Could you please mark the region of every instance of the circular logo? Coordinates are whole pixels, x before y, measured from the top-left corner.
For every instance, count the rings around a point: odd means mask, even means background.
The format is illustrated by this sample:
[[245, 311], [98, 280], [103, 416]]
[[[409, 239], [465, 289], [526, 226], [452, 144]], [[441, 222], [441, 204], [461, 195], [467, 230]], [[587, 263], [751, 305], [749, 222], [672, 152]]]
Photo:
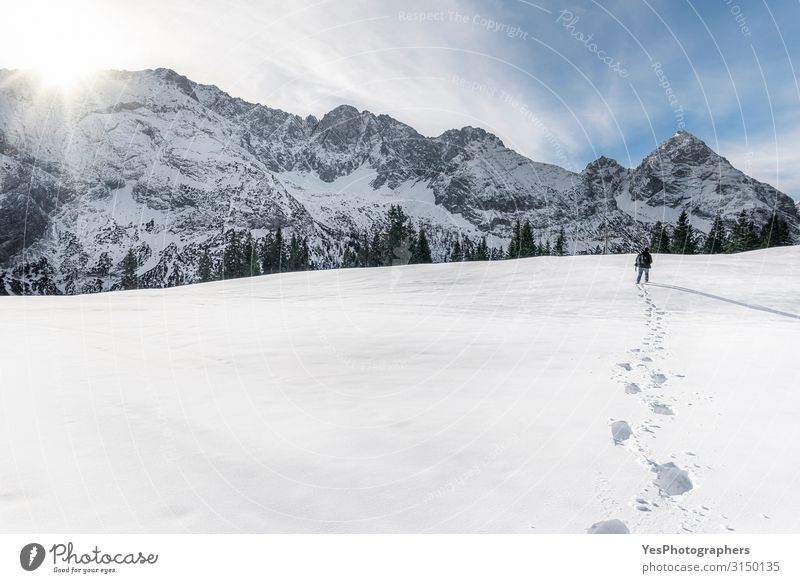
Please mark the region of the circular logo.
[[44, 561], [46, 553], [44, 548], [41, 544], [35, 543], [29, 543], [23, 547], [20, 553], [20, 563], [23, 569], [27, 571], [32, 571], [37, 569]]

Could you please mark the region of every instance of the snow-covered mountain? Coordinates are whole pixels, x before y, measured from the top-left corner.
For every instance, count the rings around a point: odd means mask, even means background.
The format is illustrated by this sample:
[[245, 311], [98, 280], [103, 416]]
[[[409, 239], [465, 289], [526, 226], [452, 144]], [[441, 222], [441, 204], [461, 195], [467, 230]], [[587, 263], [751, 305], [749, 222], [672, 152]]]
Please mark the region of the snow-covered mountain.
[[611, 250], [626, 250], [641, 241], [654, 220], [673, 222], [683, 208], [702, 232], [717, 211], [730, 220], [743, 208], [753, 209], [764, 220], [776, 207], [796, 236], [800, 231], [800, 214], [788, 196], [741, 173], [691, 134], [680, 132], [665, 142], [633, 170], [604, 157], [577, 173], [531, 160], [505, 147], [499, 138], [479, 128], [467, 127], [428, 138], [393, 118], [341, 105], [320, 118], [302, 117], [234, 98], [214, 86], [200, 85], [168, 69], [133, 72], [111, 71], [96, 74], [80, 89], [67, 94], [45, 88], [30, 74], [0, 69], [0, 269], [0, 293], [75, 293], [109, 288], [116, 281], [122, 256], [132, 247], [138, 256], [142, 284], [157, 287], [196, 280], [198, 257], [205, 248], [219, 254], [225, 230], [247, 229], [259, 236], [280, 226], [309, 239], [314, 260], [320, 266], [337, 266], [344, 241], [353, 230], [369, 229], [392, 204], [401, 204], [414, 221], [429, 229], [435, 259], [443, 259], [450, 242], [460, 235], [486, 237], [490, 246], [506, 245], [514, 219], [530, 219], [540, 238], [549, 239], [563, 226], [573, 252], [606, 246]]

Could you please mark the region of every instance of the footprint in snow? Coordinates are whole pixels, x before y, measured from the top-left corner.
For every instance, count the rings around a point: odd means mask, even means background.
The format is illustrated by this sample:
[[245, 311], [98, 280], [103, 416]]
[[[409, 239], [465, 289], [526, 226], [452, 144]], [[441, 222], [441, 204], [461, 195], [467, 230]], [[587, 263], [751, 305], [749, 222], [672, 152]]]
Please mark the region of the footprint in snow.
[[657, 414], [662, 415], [674, 415], [674, 413], [670, 406], [659, 402], [655, 402], [650, 405], [652, 411]]
[[626, 525], [621, 520], [615, 519], [597, 522], [587, 529], [587, 534], [629, 534], [630, 532]]
[[657, 475], [656, 479], [654, 482], [664, 496], [674, 496], [683, 494], [693, 489], [693, 485], [689, 477], [688, 472], [682, 470], [672, 462], [664, 464], [655, 464], [653, 470]]
[[628, 394], [634, 394], [642, 392], [640, 386], [636, 383], [627, 383], [625, 388], [625, 392]]
[[653, 362], [652, 358], [647, 356], [645, 356], [640, 359], [644, 362]]
[[618, 367], [619, 366], [625, 370], [627, 371], [631, 371], [632, 369], [631, 365], [629, 363], [625, 362], [626, 363], [618, 363]]
[[631, 437], [632, 433], [630, 426], [626, 421], [620, 420], [611, 424], [611, 428], [612, 438], [615, 444], [616, 445], [620, 444], [627, 440]]
[[662, 385], [667, 379], [666, 375], [665, 375], [661, 373], [655, 373], [651, 375], [652, 382], [656, 385]]

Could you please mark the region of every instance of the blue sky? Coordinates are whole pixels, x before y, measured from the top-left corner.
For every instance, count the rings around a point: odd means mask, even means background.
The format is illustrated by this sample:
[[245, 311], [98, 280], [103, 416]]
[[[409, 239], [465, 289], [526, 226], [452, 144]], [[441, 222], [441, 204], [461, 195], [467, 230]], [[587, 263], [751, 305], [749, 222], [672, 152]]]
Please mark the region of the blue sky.
[[450, 128], [476, 124], [498, 134], [507, 145], [533, 158], [578, 170], [601, 154], [633, 167], [658, 143], [682, 128], [694, 133], [744, 171], [800, 199], [800, 90], [796, 76], [800, 69], [800, 42], [790, 24], [800, 22], [800, 1], [766, 2], [735, 0], [623, 0], [557, 2], [517, 0], [313, 0], [193, 0], [124, 2], [119, 0], [31, 0], [4, 11], [19, 24], [0, 39], [0, 67], [127, 68], [170, 67], [199, 82], [215, 84], [234, 95], [297, 113], [319, 115], [341, 103], [392, 115], [431, 136]]

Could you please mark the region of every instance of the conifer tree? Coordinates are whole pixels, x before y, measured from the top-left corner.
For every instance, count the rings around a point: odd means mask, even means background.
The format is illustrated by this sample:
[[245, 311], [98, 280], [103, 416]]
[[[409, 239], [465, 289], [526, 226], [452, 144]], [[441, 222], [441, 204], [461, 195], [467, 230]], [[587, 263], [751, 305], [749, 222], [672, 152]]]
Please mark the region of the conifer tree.
[[693, 229], [689, 221], [687, 212], [684, 209], [679, 216], [678, 221], [673, 231], [671, 248], [671, 252], [677, 254], [693, 254], [696, 250], [696, 244]]
[[472, 240], [468, 237], [464, 237], [462, 244], [463, 253], [465, 261], [475, 261], [475, 246]]
[[526, 220], [521, 228], [519, 244], [519, 257], [531, 257], [535, 255], [535, 246], [533, 232], [530, 222]]
[[301, 269], [301, 259], [300, 242], [295, 234], [293, 233], [289, 242], [286, 271], [296, 271]]
[[307, 237], [303, 237], [300, 247], [300, 270], [308, 270], [312, 268], [311, 264], [310, 255], [310, 251]]
[[259, 252], [261, 263], [261, 272], [264, 274], [272, 273], [269, 259], [270, 259], [269, 253], [274, 243], [274, 235], [268, 231], [260, 242], [259, 248]]
[[463, 259], [463, 254], [460, 242], [460, 237], [456, 237], [455, 241], [453, 245], [450, 257], [450, 262], [461, 262]]
[[714, 219], [710, 230], [704, 244], [703, 251], [706, 254], [714, 254], [721, 253], [724, 251], [726, 243], [726, 232], [725, 227], [720, 215], [718, 213]]
[[198, 264], [198, 276], [201, 282], [208, 282], [213, 280], [213, 268], [211, 259], [207, 249], [201, 254]]
[[357, 255], [351, 248], [347, 247], [343, 253], [341, 264], [341, 268], [348, 268], [359, 267]]
[[266, 235], [262, 246], [262, 272], [265, 274], [278, 273], [285, 271], [287, 262], [285, 245], [281, 228], [279, 226], [275, 233]]
[[[369, 266], [370, 250], [370, 244], [368, 232], [365, 229], [359, 238], [355, 239], [356, 251], [356, 266], [361, 267]], [[309, 269], [310, 267], [310, 257], [309, 259]]]
[[238, 234], [234, 229], [225, 234], [225, 247], [223, 252], [222, 265], [222, 279], [234, 279], [242, 276], [242, 245]]
[[651, 238], [650, 245], [651, 251], [654, 253], [670, 253], [670, 239], [668, 230], [665, 224], [664, 226], [661, 221], [657, 221], [654, 226]]
[[421, 225], [412, 250], [412, 255], [410, 261], [412, 263], [432, 263], [432, 259], [431, 250], [424, 230]]
[[108, 252], [104, 250], [100, 255], [97, 266], [95, 270], [98, 276], [104, 277], [109, 275], [112, 264], [112, 261]]
[[383, 247], [383, 236], [378, 230], [373, 233], [372, 243], [369, 249], [369, 259], [368, 266], [375, 267], [384, 265], [383, 258], [385, 255]]
[[508, 258], [513, 259], [519, 258], [521, 254], [520, 242], [521, 238], [521, 224], [518, 218], [513, 225], [511, 239], [508, 250]]
[[758, 244], [758, 236], [753, 219], [749, 217], [745, 209], [742, 209], [738, 217], [736, 222], [733, 226], [725, 249], [727, 253], [735, 253], [747, 251], [757, 248]]
[[252, 233], [248, 231], [242, 243], [242, 255], [241, 259], [242, 265], [241, 270], [243, 276], [255, 276], [260, 275], [260, 262], [258, 254], [258, 246], [252, 235]]
[[387, 215], [387, 230], [385, 236], [383, 264], [388, 265], [405, 264], [410, 260], [414, 243], [414, 239], [415, 233], [413, 228], [410, 224], [407, 216], [400, 205], [391, 205]]
[[566, 244], [564, 228], [561, 227], [555, 243], [553, 247], [553, 254], [558, 256], [562, 256], [566, 254]]
[[485, 261], [489, 259], [489, 252], [486, 240], [486, 237], [482, 237], [477, 246], [475, 256], [475, 260], [480, 261]]
[[792, 240], [789, 231], [788, 224], [774, 213], [769, 220], [763, 225], [760, 233], [759, 242], [761, 248], [771, 247], [792, 245]]
[[132, 247], [130, 248], [122, 261], [122, 289], [129, 290], [138, 288], [138, 281], [137, 270], [139, 266], [138, 263], [138, 259]]

